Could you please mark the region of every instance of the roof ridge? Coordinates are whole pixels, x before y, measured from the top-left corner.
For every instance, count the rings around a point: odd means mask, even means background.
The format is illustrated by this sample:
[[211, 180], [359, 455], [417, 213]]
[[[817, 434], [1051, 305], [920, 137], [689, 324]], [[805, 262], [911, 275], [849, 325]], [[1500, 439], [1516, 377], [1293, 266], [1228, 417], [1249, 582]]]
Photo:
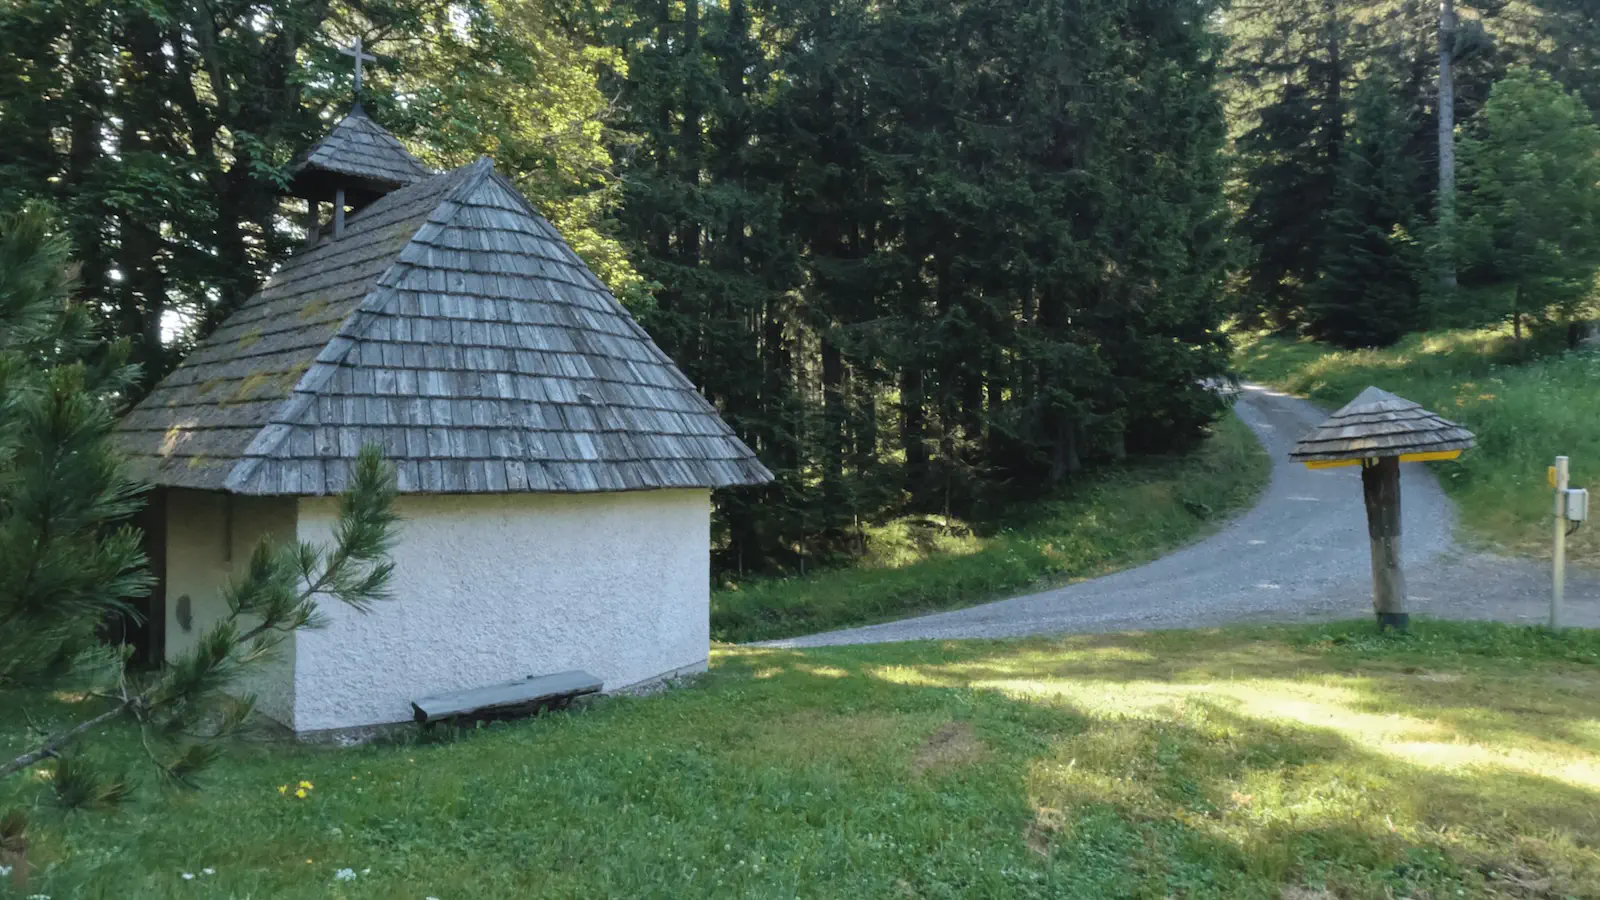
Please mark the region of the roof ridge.
[[[392, 291], [389, 275], [401, 266], [412, 268], [415, 264], [402, 260], [405, 250], [413, 243], [421, 230], [431, 224], [448, 224], [461, 210], [458, 200], [462, 187], [481, 183], [485, 156], [473, 163], [433, 177], [448, 178], [475, 166], [479, 171], [468, 171], [462, 182], [442, 194], [427, 217], [421, 220], [402, 246], [393, 253], [391, 263], [373, 280], [372, 285], [347, 315], [259, 432], [244, 449], [241, 459], [233, 466], [224, 482], [224, 489], [239, 491], [265, 460], [278, 450], [314, 400], [359, 340], [372, 317], [364, 314], [375, 312], [380, 296], [385, 303]], [[440, 222], [439, 210], [448, 202], [456, 207]]]
[[[330, 495], [345, 489], [357, 449], [375, 441], [392, 461], [398, 489], [405, 493], [538, 493], [720, 487], [767, 482], [773, 476], [532, 202], [485, 157], [395, 191], [348, 219], [344, 235], [286, 265], [119, 425], [119, 440], [164, 484], [252, 495]], [[345, 139], [369, 140], [365, 134], [346, 130]]]
[[525, 212], [544, 224], [548, 228], [551, 237], [573, 254], [583, 272], [588, 275], [593, 285], [613, 297], [621, 306], [621, 302], [599, 278], [560, 232], [532, 203], [510, 179], [502, 173], [491, 168], [491, 173], [496, 183], [507, 191], [523, 208]]
[[[608, 296], [623, 314], [626, 321], [637, 336], [643, 338], [646, 344], [657, 356], [708, 409], [716, 412], [715, 405], [701, 393], [700, 388], [686, 375], [672, 358], [657, 345], [646, 329], [638, 323], [622, 302], [588, 265], [560, 232], [505, 175], [495, 170], [489, 157], [480, 157], [481, 161], [490, 161], [489, 173], [495, 182], [517, 201], [526, 213], [545, 226], [551, 239], [569, 252], [580, 271], [590, 279], [591, 286]], [[731, 426], [721, 419], [718, 412], [718, 420], [728, 435], [736, 435]]]
[[459, 172], [466, 171], [466, 175], [461, 183], [452, 189], [447, 199], [453, 202], [459, 203], [465, 200], [473, 190], [477, 189], [487, 176], [497, 175], [492, 159], [485, 155], [480, 155], [473, 162], [464, 164], [451, 172]]

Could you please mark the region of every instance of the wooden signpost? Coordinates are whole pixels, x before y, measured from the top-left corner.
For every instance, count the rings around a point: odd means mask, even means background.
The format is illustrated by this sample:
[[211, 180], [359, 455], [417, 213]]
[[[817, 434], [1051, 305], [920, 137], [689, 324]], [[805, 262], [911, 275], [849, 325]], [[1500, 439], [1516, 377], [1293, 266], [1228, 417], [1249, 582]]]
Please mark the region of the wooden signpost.
[[1565, 586], [1566, 544], [1569, 535], [1580, 527], [1589, 517], [1589, 498], [1587, 489], [1571, 488], [1569, 458], [1559, 455], [1549, 470], [1549, 482], [1554, 494], [1553, 522], [1554, 528], [1552, 591], [1549, 622], [1550, 628], [1557, 629], [1564, 626], [1563, 613]]
[[1362, 480], [1371, 550], [1374, 607], [1380, 628], [1393, 626], [1403, 630], [1408, 622], [1405, 604], [1405, 581], [1400, 559], [1401, 512], [1400, 497], [1400, 460], [1396, 457], [1384, 457], [1362, 462]]
[[1380, 630], [1392, 627], [1403, 631], [1408, 625], [1404, 577], [1400, 557], [1401, 517], [1400, 463], [1454, 459], [1475, 445], [1474, 435], [1462, 427], [1422, 408], [1418, 404], [1371, 386], [1299, 441], [1289, 456], [1313, 469], [1360, 465], [1371, 550], [1374, 608]]
[[1554, 537], [1553, 550], [1552, 595], [1549, 619], [1549, 625], [1553, 630], [1563, 626], [1563, 611], [1565, 588], [1565, 552], [1568, 522], [1565, 500], [1569, 487], [1570, 472], [1568, 456], [1556, 457], [1552, 480], [1554, 491]]

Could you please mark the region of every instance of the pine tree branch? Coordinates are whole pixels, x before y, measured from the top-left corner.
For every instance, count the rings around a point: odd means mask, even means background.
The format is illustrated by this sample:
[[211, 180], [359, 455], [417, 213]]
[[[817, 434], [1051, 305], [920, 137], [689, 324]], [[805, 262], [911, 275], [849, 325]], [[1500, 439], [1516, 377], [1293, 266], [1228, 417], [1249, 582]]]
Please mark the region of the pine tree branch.
[[[56, 755], [57, 751], [96, 726], [135, 710], [151, 711], [151, 699], [158, 691], [159, 683], [134, 697], [125, 696], [112, 708], [71, 728], [49, 737], [34, 748], [0, 767], [0, 779], [28, 769], [39, 762]], [[234, 643], [235, 648], [245, 646], [266, 632], [278, 629], [281, 623], [268, 619], [242, 635]], [[314, 596], [318, 587], [329, 580], [326, 574], [298, 597], [301, 603]], [[162, 765], [153, 749], [148, 745], [148, 735], [142, 735], [142, 742], [152, 761]], [[241, 617], [241, 613], [235, 611], [229, 618], [234, 621]], [[122, 672], [124, 680], [127, 672]]]
[[24, 770], [45, 759], [55, 755], [57, 751], [91, 729], [127, 713], [133, 706], [133, 700], [127, 700], [106, 711], [51, 737], [32, 750], [19, 756], [0, 767], [0, 779]]
[[[39, 562], [44, 557], [46, 548], [52, 539], [52, 526], [56, 509], [53, 503], [44, 503], [47, 513], [38, 526], [38, 532], [34, 541], [27, 570], [17, 590], [17, 596], [26, 597], [30, 595], [32, 585], [38, 573]], [[20, 604], [13, 612], [12, 616], [0, 622], [9, 626], [12, 619], [19, 619], [25, 610]], [[55, 461], [53, 457], [48, 471], [53, 475]], [[47, 477], [46, 485], [54, 483]]]

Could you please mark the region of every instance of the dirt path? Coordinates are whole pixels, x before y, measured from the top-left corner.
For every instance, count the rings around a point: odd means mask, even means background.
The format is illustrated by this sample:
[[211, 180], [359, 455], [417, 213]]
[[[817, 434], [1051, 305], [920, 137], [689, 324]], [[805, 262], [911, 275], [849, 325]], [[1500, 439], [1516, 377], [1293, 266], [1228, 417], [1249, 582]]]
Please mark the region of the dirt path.
[[[1311, 471], [1286, 459], [1291, 444], [1327, 414], [1307, 401], [1248, 385], [1236, 405], [1239, 416], [1255, 431], [1274, 461], [1271, 483], [1257, 506], [1211, 537], [1141, 567], [1043, 592], [964, 609], [875, 625], [769, 642], [768, 646], [791, 647], [930, 639], [1003, 637], [1038, 634], [1197, 627], [1248, 621], [1297, 622], [1360, 617], [1371, 615], [1368, 547], [1358, 468]], [[1536, 623], [1548, 616], [1549, 565], [1464, 551], [1453, 539], [1454, 509], [1426, 467], [1412, 464], [1403, 468], [1403, 553], [1413, 614]], [[1567, 622], [1578, 625], [1600, 626], [1600, 577], [1576, 570], [1568, 572]]]

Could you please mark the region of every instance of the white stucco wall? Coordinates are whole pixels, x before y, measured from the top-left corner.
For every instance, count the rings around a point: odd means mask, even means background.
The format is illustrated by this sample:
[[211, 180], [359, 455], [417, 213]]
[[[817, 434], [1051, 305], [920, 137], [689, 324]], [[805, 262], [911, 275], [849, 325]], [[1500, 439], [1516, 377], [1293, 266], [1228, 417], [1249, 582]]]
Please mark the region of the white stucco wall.
[[[709, 491], [699, 489], [570, 495], [407, 496], [395, 503], [402, 521], [391, 599], [364, 615], [330, 600], [320, 604], [329, 626], [296, 635], [293, 727], [298, 731], [353, 727], [409, 720], [413, 698], [540, 674], [584, 668], [616, 690], [672, 672], [704, 666], [709, 650]], [[306, 497], [299, 502], [299, 539], [327, 545], [338, 516], [334, 499]]]
[[[228, 615], [223, 591], [229, 577], [244, 573], [257, 542], [265, 535], [280, 541], [296, 540], [296, 501], [292, 498], [230, 496], [217, 492], [170, 488], [167, 501], [165, 609], [165, 656], [169, 661], [192, 647], [201, 635]], [[237, 684], [241, 691], [256, 694], [258, 711], [286, 725], [292, 716], [293, 640], [285, 640], [271, 658], [263, 660]], [[180, 599], [187, 594], [192, 618], [188, 630], [180, 624]]]

